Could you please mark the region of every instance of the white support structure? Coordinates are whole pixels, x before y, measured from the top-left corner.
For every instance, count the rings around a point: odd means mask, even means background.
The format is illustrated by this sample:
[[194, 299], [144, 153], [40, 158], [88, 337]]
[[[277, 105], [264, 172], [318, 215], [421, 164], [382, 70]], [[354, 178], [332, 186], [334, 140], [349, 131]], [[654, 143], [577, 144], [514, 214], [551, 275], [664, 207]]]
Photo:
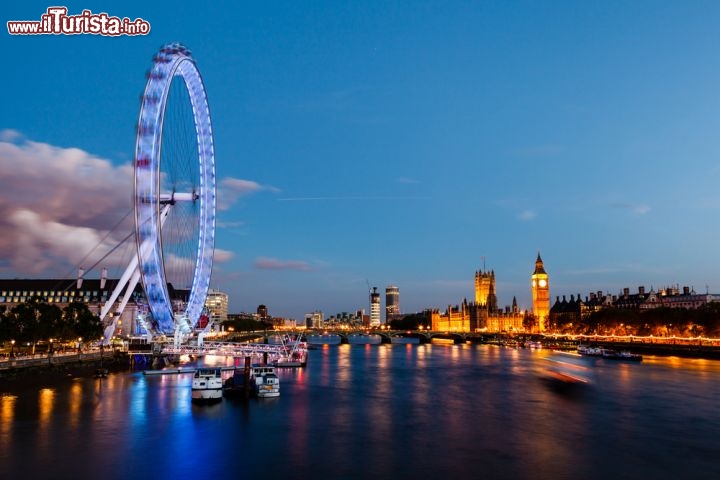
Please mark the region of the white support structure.
[[[121, 302], [116, 310], [116, 314], [111, 324], [107, 328], [106, 326], [103, 344], [108, 345], [114, 333], [117, 323], [140, 279], [140, 271], [138, 267], [139, 261], [139, 255], [134, 255], [108, 300], [103, 306], [100, 313], [100, 321], [103, 322], [113, 306], [123, 289], [125, 289], [125, 293]], [[170, 204], [164, 206], [161, 212], [161, 227], [170, 213]], [[149, 247], [149, 241], [145, 241], [140, 249], [141, 253], [148, 251]], [[143, 326], [152, 339], [152, 335], [146, 323]], [[102, 273], [106, 276], [106, 271]]]

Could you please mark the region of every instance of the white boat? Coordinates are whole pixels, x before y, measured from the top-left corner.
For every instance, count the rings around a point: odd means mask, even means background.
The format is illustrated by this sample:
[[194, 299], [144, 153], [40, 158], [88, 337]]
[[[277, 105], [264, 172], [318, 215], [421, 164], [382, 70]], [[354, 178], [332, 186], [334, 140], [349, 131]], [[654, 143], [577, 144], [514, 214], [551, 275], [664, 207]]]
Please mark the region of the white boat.
[[577, 350], [580, 355], [589, 356], [602, 356], [604, 349], [597, 347], [592, 347], [588, 345], [584, 345], [580, 344], [582, 345], [578, 345]]
[[195, 372], [192, 383], [192, 400], [198, 402], [210, 402], [222, 400], [222, 390], [223, 388], [221, 372], [221, 368], [198, 368]]
[[353, 333], [348, 335], [348, 344], [357, 344], [368, 345], [366, 344], [374, 345], [378, 345], [382, 343], [382, 336], [375, 334], [357, 333]]
[[280, 385], [278, 377], [273, 366], [253, 366], [250, 375], [251, 386], [255, 395], [259, 398], [265, 398], [278, 397], [280, 394]]

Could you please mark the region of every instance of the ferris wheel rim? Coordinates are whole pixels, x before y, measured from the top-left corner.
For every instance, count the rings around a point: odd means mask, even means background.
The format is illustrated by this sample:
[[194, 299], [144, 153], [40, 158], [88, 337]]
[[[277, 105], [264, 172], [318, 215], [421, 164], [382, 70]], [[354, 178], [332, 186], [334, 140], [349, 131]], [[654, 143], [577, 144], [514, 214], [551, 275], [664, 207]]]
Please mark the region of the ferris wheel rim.
[[142, 99], [137, 132], [134, 170], [135, 176], [134, 190], [136, 245], [141, 282], [157, 328], [163, 333], [172, 333], [178, 325], [172, 307], [171, 299], [168, 291], [161, 232], [163, 220], [169, 213], [169, 206], [161, 201], [160, 164], [165, 114], [170, 86], [173, 80], [180, 78], [188, 89], [197, 140], [196, 144], [199, 163], [199, 191], [192, 191], [192, 201], [198, 201], [200, 206], [198, 243], [190, 293], [180, 326], [184, 329], [195, 326], [202, 312], [209, 287], [213, 259], [215, 228], [215, 211], [216, 207], [215, 188], [214, 143], [207, 96], [200, 73], [189, 51], [180, 44], [175, 43], [164, 46], [153, 58], [153, 68], [149, 73]]

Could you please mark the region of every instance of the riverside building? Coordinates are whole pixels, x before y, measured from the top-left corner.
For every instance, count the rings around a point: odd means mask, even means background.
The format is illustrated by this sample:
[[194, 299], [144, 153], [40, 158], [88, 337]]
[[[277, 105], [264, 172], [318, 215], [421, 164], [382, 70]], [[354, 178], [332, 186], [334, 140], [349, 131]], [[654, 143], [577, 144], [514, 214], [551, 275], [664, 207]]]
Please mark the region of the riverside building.
[[483, 269], [475, 272], [474, 283], [475, 301], [471, 303], [464, 299], [461, 304], [454, 306], [448, 306], [444, 313], [437, 309], [429, 310], [431, 328], [436, 331], [459, 332], [510, 332], [543, 331], [549, 312], [549, 275], [545, 272], [543, 262], [539, 253], [535, 265], [535, 270], [531, 276], [531, 290], [533, 297], [533, 314], [519, 310], [515, 296], [511, 305], [501, 309], [497, 307], [496, 282], [494, 269], [489, 271]]
[[394, 318], [400, 314], [400, 297], [399, 287], [391, 285], [386, 288], [385, 294], [386, 304], [385, 312], [386, 314], [386, 323], [388, 323]]

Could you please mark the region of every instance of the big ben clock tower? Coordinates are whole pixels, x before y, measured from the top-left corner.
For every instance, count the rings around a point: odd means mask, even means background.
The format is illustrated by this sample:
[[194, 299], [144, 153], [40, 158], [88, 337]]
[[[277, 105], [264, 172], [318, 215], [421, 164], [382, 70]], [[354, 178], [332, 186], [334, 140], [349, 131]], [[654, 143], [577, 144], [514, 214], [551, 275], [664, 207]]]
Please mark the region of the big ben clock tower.
[[531, 277], [531, 286], [533, 306], [533, 312], [536, 319], [539, 332], [542, 333], [545, 331], [545, 327], [549, 314], [550, 307], [549, 286], [549, 280], [546, 272], [539, 251], [535, 265], [535, 270]]

